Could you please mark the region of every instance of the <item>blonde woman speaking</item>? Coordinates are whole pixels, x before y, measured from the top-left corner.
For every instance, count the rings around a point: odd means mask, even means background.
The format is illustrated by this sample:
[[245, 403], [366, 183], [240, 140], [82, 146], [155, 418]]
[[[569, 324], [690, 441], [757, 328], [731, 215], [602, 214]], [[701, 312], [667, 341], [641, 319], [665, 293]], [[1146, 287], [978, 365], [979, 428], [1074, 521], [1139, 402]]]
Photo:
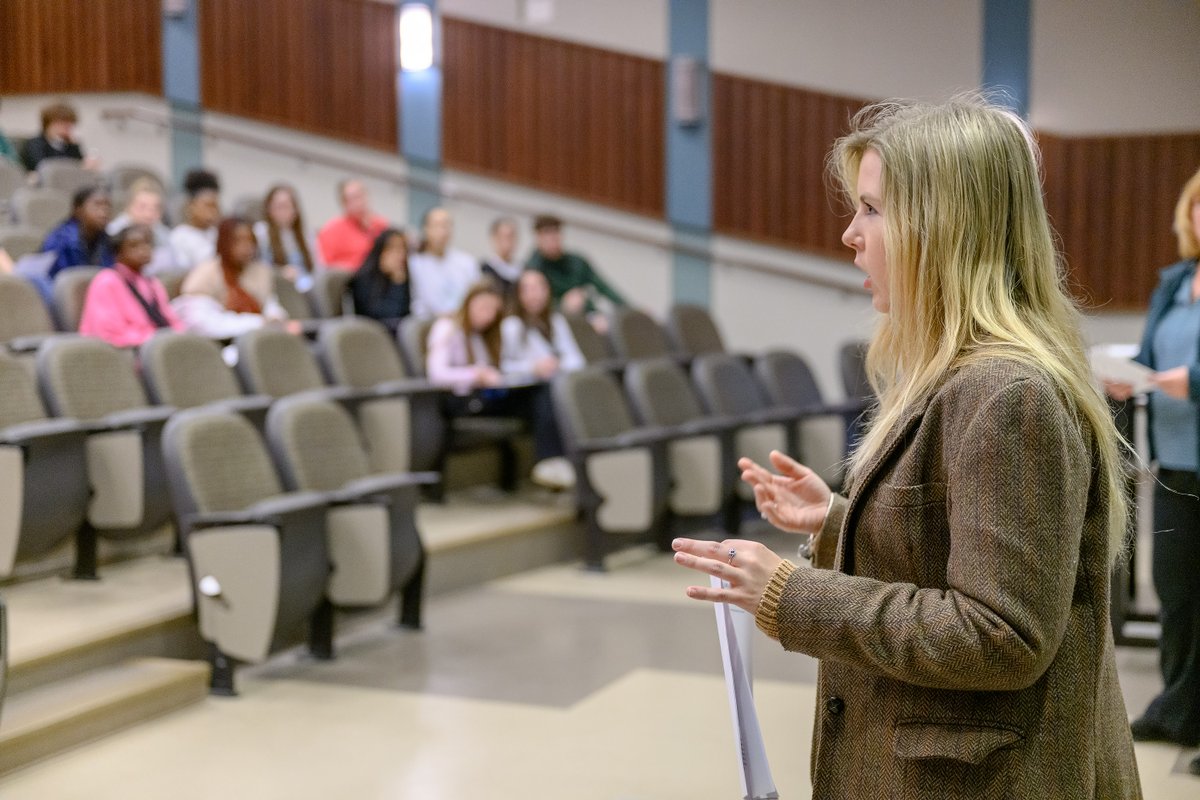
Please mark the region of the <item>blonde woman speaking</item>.
[[820, 658], [812, 767], [815, 798], [1133, 798], [1141, 796], [1129, 725], [1118, 683], [1109, 620], [1109, 574], [1127, 517], [1119, 482], [1118, 441], [1105, 402], [1091, 384], [1075, 307], [1066, 296], [1041, 193], [1035, 144], [1018, 116], [977, 99], [962, 99], [939, 105], [880, 104], [863, 110], [831, 155], [831, 165], [856, 209], [842, 240], [853, 250], [881, 319], [867, 358], [879, 402], [871, 428], [851, 459], [848, 497], [836, 495], [811, 471], [776, 452], [770, 469], [742, 459], [743, 478], [754, 486], [758, 509], [776, 528], [813, 535], [815, 569], [798, 568], [756, 542], [676, 540], [677, 562], [729, 582], [730, 588], [690, 587], [691, 598], [732, 603], [755, 614], [759, 627], [786, 648]]

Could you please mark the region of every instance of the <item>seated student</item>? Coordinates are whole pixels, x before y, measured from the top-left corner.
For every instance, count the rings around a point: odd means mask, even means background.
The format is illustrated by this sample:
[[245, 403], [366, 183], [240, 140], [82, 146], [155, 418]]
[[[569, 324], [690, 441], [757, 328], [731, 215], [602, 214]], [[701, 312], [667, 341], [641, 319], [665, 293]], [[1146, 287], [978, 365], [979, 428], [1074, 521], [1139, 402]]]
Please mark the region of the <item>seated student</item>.
[[276, 184], [269, 189], [264, 200], [265, 218], [255, 223], [253, 229], [259, 244], [261, 260], [274, 267], [301, 292], [307, 292], [312, 286], [315, 267], [297, 195], [293, 188], [284, 184]]
[[411, 257], [410, 264], [413, 281], [412, 313], [418, 316], [425, 317], [452, 313], [459, 308], [468, 290], [480, 277], [480, 267], [477, 261], [464, 252], [450, 247], [453, 228], [453, 218], [445, 208], [435, 207], [426, 212], [422, 221], [422, 241], [417, 253]]
[[358, 269], [377, 236], [388, 227], [387, 221], [373, 212], [370, 207], [368, 189], [360, 179], [345, 179], [338, 184], [338, 196], [344, 214], [329, 221], [318, 233], [317, 244], [321, 261], [329, 268], [351, 271]]
[[510, 307], [516, 299], [516, 283], [524, 268], [515, 258], [518, 231], [516, 221], [510, 217], [502, 217], [493, 221], [489, 230], [491, 253], [481, 261], [481, 271], [484, 276], [494, 281], [500, 289]]
[[531, 476], [534, 482], [552, 489], [570, 488], [575, 482], [574, 471], [569, 461], [563, 457], [564, 450], [551, 402], [549, 388], [546, 384], [518, 389], [503, 389], [504, 380], [498, 368], [501, 356], [501, 321], [503, 298], [490, 282], [480, 282], [470, 287], [460, 307], [454, 314], [439, 318], [430, 329], [427, 353], [427, 376], [432, 383], [450, 388], [455, 392], [446, 399], [446, 413], [450, 416], [473, 414], [521, 417], [529, 423], [534, 433], [535, 464]]
[[562, 312], [570, 314], [590, 314], [596, 310], [589, 290], [593, 290], [619, 306], [627, 306], [626, 300], [596, 272], [587, 260], [581, 255], [564, 251], [562, 240], [562, 219], [551, 215], [539, 215], [534, 222], [536, 249], [527, 262], [527, 268], [542, 272], [548, 279], [555, 304]]
[[51, 280], [61, 270], [75, 266], [112, 266], [114, 259], [109, 236], [105, 229], [111, 218], [112, 203], [106, 190], [98, 187], [86, 187], [77, 191], [72, 200], [72, 215], [47, 235], [41, 247], [41, 253], [55, 253], [55, 259], [47, 274]]
[[531, 269], [521, 274], [516, 284], [516, 300], [513, 313], [501, 323], [502, 343], [501, 370], [507, 375], [531, 377], [541, 381], [549, 380], [560, 371], [572, 371], [585, 367], [586, 361], [576, 342], [566, 318], [552, 310], [549, 283], [543, 274]]
[[203, 262], [212, 259], [216, 251], [217, 225], [220, 218], [220, 206], [219, 202], [220, 184], [215, 174], [202, 168], [187, 172], [182, 186], [188, 199], [184, 208], [184, 221], [171, 230], [170, 240], [176, 267], [190, 269]]
[[378, 236], [363, 263], [352, 279], [350, 285], [354, 300], [356, 314], [382, 321], [394, 332], [400, 320], [410, 314], [411, 290], [408, 267], [408, 244], [404, 233], [397, 229], [388, 228]]
[[171, 307], [166, 290], [162, 283], [144, 272], [152, 260], [155, 250], [154, 231], [147, 225], [136, 223], [124, 228], [113, 237], [113, 246], [117, 259], [113, 268], [101, 271], [90, 283], [84, 304], [79, 329], [80, 334], [100, 338], [118, 347], [136, 347], [164, 328], [183, 330], [183, 324]]
[[77, 123], [77, 115], [73, 107], [63, 102], [57, 102], [43, 108], [41, 112], [42, 133], [26, 141], [21, 149], [21, 160], [26, 169], [32, 171], [36, 170], [40, 162], [49, 158], [70, 158], [84, 162], [84, 166], [90, 169], [98, 165], [94, 159], [85, 159], [81, 147], [75, 140], [75, 127]]
[[188, 331], [215, 338], [232, 338], [270, 323], [285, 323], [289, 332], [300, 332], [299, 323], [287, 321], [287, 314], [274, 296], [274, 276], [270, 267], [256, 259], [258, 248], [250, 222], [236, 218], [226, 218], [217, 228], [217, 256], [193, 268], [183, 282], [180, 295], [172, 303]]
[[162, 222], [163, 214], [163, 197], [159, 187], [154, 181], [141, 177], [130, 186], [129, 197], [125, 210], [109, 223], [106, 230], [110, 236], [114, 236], [132, 224], [138, 224], [150, 227], [154, 235], [154, 252], [151, 261], [144, 268], [145, 274], [150, 275], [175, 268], [174, 252], [170, 244], [170, 229]]

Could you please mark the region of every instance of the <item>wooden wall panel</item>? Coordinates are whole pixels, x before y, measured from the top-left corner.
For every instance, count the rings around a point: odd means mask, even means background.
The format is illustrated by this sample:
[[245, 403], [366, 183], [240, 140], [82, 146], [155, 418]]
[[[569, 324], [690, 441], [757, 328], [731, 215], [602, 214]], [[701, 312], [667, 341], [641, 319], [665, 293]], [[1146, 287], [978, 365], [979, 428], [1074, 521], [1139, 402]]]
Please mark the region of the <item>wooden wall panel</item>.
[[202, 104], [205, 108], [288, 126], [394, 152], [398, 147], [395, 24], [395, 6], [370, 0], [203, 0], [199, 7]]
[[1104, 137], [1064, 137], [1043, 133], [1038, 136], [1043, 151], [1045, 192], [1048, 212], [1059, 237], [1074, 291], [1087, 307], [1099, 310], [1134, 309], [1144, 308], [1155, 285], [1158, 269], [1178, 260], [1177, 241], [1172, 229], [1175, 205], [1184, 183], [1200, 168], [1200, 134]]
[[849, 252], [839, 240], [846, 223], [837, 195], [829, 190], [825, 174], [825, 158], [834, 140], [847, 131], [849, 119], [864, 101], [716, 73], [713, 78], [712, 123], [713, 127], [714, 229], [720, 233], [803, 249], [849, 261]]
[[664, 67], [661, 62], [454, 19], [444, 19], [443, 159], [448, 165], [658, 217], [664, 215]]
[[161, 0], [0, 0], [0, 93], [38, 93], [136, 91], [158, 94], [162, 92]]

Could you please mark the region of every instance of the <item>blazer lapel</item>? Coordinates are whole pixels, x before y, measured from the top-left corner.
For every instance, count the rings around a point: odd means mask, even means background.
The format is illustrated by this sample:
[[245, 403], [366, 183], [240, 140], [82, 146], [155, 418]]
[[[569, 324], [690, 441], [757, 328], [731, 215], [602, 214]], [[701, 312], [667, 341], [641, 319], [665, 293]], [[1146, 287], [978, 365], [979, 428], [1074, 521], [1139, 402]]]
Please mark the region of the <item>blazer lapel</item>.
[[863, 498], [869, 491], [880, 471], [902, 447], [911, 431], [919, 422], [932, 399], [932, 392], [924, 400], [911, 406], [904, 414], [878, 451], [864, 466], [859, 475], [855, 476], [846, 515], [835, 558], [834, 569], [849, 574], [853, 574], [853, 537]]

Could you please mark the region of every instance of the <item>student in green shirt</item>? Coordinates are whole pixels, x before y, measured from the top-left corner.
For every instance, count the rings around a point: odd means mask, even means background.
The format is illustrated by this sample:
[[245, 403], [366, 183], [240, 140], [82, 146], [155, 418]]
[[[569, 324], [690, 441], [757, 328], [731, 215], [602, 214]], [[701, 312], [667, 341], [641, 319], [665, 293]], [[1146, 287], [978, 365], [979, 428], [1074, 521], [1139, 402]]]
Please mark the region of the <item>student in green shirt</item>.
[[591, 298], [592, 290], [618, 306], [628, 305], [622, 295], [602, 278], [584, 257], [578, 254], [564, 251], [562, 243], [562, 219], [552, 215], [539, 215], [534, 221], [536, 249], [527, 262], [527, 268], [542, 272], [548, 280], [553, 300], [561, 312], [567, 314], [590, 314], [596, 310]]

